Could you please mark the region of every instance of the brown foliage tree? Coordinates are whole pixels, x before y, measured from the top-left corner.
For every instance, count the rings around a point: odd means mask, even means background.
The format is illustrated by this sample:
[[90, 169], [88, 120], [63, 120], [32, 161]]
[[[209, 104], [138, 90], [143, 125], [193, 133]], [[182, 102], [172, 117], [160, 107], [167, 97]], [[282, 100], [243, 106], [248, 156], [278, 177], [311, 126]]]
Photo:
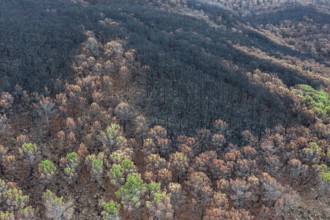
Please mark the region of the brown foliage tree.
[[299, 206], [300, 202], [300, 198], [296, 191], [291, 190], [287, 193], [283, 194], [280, 198], [275, 204], [275, 213], [277, 217], [285, 217], [285, 218], [289, 217], [292, 213], [292, 211], [296, 209]]
[[189, 166], [188, 162], [188, 158], [183, 154], [185, 153], [177, 152], [176, 153], [172, 153], [169, 158], [170, 168], [175, 176], [178, 183], [179, 181], [180, 183], [181, 177], [183, 177], [185, 175], [186, 171]]
[[174, 215], [173, 213], [174, 218], [176, 217], [176, 213], [180, 208], [181, 205], [184, 204], [187, 196], [185, 191], [182, 188], [181, 184], [172, 182], [168, 184], [168, 192], [171, 197], [171, 201], [174, 211]]
[[226, 210], [219, 208], [211, 208], [206, 211], [206, 214], [204, 220], [217, 220], [221, 219], [232, 220], [250, 220], [254, 219], [252, 215], [249, 212], [242, 209], [238, 210], [234, 209]]
[[236, 208], [240, 209], [243, 202], [253, 199], [253, 195], [251, 191], [250, 193], [250, 184], [244, 180], [237, 179], [235, 180], [230, 180], [231, 189], [233, 193], [231, 196], [231, 199], [234, 200], [236, 207]]
[[129, 121], [134, 117], [134, 113], [132, 108], [128, 103], [120, 102], [122, 103], [118, 104], [114, 110], [115, 115], [119, 118], [120, 121], [123, 126], [124, 131], [126, 131], [126, 126]]
[[262, 173], [260, 178], [262, 185], [263, 192], [263, 196], [262, 200], [266, 202], [267, 202], [268, 205], [272, 206], [275, 204], [282, 194], [284, 190], [284, 189], [281, 184], [277, 182], [275, 178], [271, 177], [270, 175], [266, 173]]
[[[205, 173], [201, 172], [192, 171], [188, 177], [188, 179], [186, 182], [187, 189], [188, 189], [192, 196], [195, 201], [195, 207], [200, 210], [200, 214], [199, 218], [202, 219], [206, 208], [210, 203], [213, 195], [213, 191], [211, 187], [211, 182], [210, 180]], [[194, 208], [194, 218], [196, 218], [196, 211]]]

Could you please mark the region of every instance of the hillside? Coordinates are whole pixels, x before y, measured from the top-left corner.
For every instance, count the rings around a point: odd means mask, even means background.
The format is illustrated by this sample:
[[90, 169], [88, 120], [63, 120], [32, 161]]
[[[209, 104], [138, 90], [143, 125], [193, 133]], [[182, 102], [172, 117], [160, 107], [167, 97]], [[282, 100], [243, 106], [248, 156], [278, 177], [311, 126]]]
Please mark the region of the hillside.
[[[234, 0], [230, 1], [220, 0], [197, 0], [202, 3], [205, 3], [227, 9], [236, 14], [243, 15], [241, 16], [254, 15], [267, 14], [271, 12], [277, 12], [286, 11], [289, 9], [293, 9], [297, 11], [297, 7], [305, 7], [317, 9], [318, 11], [328, 13], [329, 15], [329, 2], [326, 0]], [[285, 13], [288, 14], [290, 13]]]
[[19, 219], [202, 219], [326, 219], [330, 214], [330, 96], [330, 14], [328, 1], [284, 1], [140, 0], [15, 0], [0, 2], [0, 135], [0, 220]]

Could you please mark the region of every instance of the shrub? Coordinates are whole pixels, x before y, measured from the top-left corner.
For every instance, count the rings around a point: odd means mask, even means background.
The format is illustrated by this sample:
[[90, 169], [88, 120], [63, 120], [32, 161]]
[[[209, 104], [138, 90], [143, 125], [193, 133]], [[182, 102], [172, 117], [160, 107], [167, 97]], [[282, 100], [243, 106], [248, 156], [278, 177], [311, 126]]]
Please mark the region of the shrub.
[[91, 172], [91, 175], [94, 180], [98, 182], [98, 184], [101, 184], [103, 171], [104, 159], [104, 153], [102, 152], [97, 155], [94, 154], [90, 155], [87, 156], [85, 161]]
[[102, 211], [102, 216], [104, 220], [119, 220], [120, 218], [119, 219], [120, 204], [112, 200], [108, 201], [110, 202], [103, 202], [101, 203]]
[[38, 168], [39, 172], [41, 176], [41, 178], [45, 179], [47, 181], [51, 180], [55, 174], [56, 170], [56, 167], [52, 161], [48, 160], [43, 160], [39, 163]]
[[48, 190], [47, 191], [43, 193], [43, 199], [46, 210], [46, 217], [49, 219], [56, 219], [67, 220], [72, 218], [73, 212], [74, 210], [72, 201], [65, 202], [62, 197], [57, 197], [52, 191]]

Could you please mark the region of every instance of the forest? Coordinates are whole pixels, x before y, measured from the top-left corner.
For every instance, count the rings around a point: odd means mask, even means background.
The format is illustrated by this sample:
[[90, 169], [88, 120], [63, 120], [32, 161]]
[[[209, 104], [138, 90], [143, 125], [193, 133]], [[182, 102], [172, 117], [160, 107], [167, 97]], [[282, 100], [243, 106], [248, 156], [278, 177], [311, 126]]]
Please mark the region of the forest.
[[0, 8], [0, 220], [91, 220], [200, 220], [329, 219], [330, 212], [330, 3], [326, 0], [59, 0], [1, 0]]

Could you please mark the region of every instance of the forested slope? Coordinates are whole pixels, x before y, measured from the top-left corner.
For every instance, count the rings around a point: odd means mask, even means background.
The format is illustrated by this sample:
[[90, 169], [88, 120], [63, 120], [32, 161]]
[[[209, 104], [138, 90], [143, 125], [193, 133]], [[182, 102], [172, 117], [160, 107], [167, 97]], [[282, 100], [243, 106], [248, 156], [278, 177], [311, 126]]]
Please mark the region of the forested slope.
[[330, 163], [329, 32], [327, 2], [322, 2], [322, 10], [308, 1], [289, 1], [238, 1], [224, 2], [206, 1], [62, 0], [16, 0], [0, 2], [1, 45], [0, 82], [0, 219], [231, 219], [313, 219], [326, 219], [330, 214], [329, 205]]

